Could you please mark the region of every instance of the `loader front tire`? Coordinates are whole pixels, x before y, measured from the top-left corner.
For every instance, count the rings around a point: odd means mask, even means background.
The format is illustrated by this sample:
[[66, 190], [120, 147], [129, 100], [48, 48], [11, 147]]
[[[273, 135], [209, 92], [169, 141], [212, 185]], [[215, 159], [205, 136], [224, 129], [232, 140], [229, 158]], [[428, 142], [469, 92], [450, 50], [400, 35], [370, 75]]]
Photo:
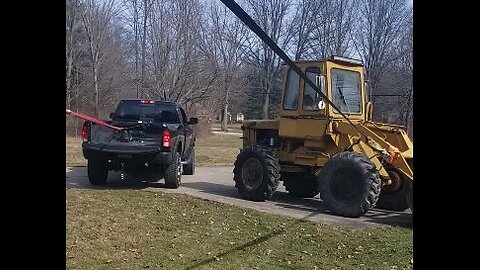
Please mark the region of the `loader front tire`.
[[319, 176], [320, 184], [320, 196], [329, 210], [338, 215], [349, 217], [358, 217], [364, 214], [375, 205], [379, 197], [381, 186], [380, 178], [375, 166], [364, 154], [346, 151], [335, 154], [325, 165], [322, 169]]
[[264, 201], [271, 198], [279, 185], [280, 175], [280, 166], [278, 157], [273, 151], [259, 146], [248, 146], [239, 153], [235, 162], [233, 171], [234, 175], [235, 186], [243, 198], [254, 201]]
[[388, 173], [393, 184], [383, 186], [376, 206], [380, 209], [390, 210], [395, 211], [405, 211], [408, 207], [407, 199], [408, 187], [406, 180], [396, 171], [392, 170], [387, 170]]

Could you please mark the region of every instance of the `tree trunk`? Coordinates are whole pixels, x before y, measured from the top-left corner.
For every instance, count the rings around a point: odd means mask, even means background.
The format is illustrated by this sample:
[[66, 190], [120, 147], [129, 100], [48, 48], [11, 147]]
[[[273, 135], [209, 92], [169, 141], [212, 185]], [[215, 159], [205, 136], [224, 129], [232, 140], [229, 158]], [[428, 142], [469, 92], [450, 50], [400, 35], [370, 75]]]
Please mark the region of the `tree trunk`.
[[221, 128], [222, 131], [228, 131], [228, 99], [229, 91], [230, 90], [226, 89], [225, 99], [224, 99], [222, 115]]
[[264, 78], [264, 85], [263, 89], [265, 90], [264, 99], [262, 110], [262, 119], [269, 119], [269, 102], [271, 90], [272, 74], [271, 75], [269, 71], [270, 71], [269, 66], [266, 67]]
[[[75, 123], [74, 127], [75, 131], [75, 139], [79, 138], [78, 137], [78, 126], [79, 118], [75, 117], [75, 121], [74, 119]], [[78, 108], [77, 111], [78, 113]]]
[[270, 86], [267, 86], [267, 90], [265, 94], [263, 106], [262, 111], [262, 118], [264, 119], [268, 119], [269, 117], [268, 108], [269, 110], [269, 102], [270, 90]]
[[67, 67], [66, 82], [67, 102], [67, 104], [68, 108], [71, 108], [72, 96], [72, 76], [73, 62], [72, 55], [69, 55], [68, 63]]
[[139, 76], [138, 68], [139, 64], [138, 49], [138, 39], [139, 35], [138, 26], [138, 15], [137, 2], [136, 0], [132, 3], [134, 3], [134, 20], [133, 24], [134, 28], [134, 40], [135, 60], [135, 76], [136, 96], [137, 100], [139, 97], [139, 88], [138, 84]]
[[143, 27], [143, 31], [142, 50], [142, 57], [141, 61], [142, 66], [141, 75], [141, 98], [143, 98], [145, 89], [145, 68], [146, 48], [146, 40], [147, 20], [147, 14], [148, 10], [147, 5], [148, 0], [144, 0], [144, 10]]
[[95, 109], [94, 113], [97, 118], [98, 118], [100, 114], [99, 109], [99, 90], [98, 73], [98, 69], [96, 64], [94, 64], [93, 67], [94, 82], [95, 98]]

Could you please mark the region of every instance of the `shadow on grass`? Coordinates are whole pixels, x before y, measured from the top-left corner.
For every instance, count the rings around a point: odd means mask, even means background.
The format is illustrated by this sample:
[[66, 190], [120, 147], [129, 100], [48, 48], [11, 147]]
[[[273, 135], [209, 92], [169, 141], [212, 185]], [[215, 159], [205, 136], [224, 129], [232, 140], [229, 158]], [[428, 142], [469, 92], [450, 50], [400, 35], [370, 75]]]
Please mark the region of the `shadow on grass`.
[[194, 269], [203, 266], [221, 258], [232, 253], [243, 250], [249, 247], [257, 245], [270, 239], [284, 232], [288, 231], [286, 227], [292, 227], [300, 223], [305, 222], [309, 218], [314, 216], [319, 213], [312, 213], [302, 218], [291, 222], [280, 228], [276, 229], [269, 233], [258, 238], [256, 238], [244, 244], [220, 253], [212, 257], [195, 263], [195, 264], [185, 268], [187, 270]]

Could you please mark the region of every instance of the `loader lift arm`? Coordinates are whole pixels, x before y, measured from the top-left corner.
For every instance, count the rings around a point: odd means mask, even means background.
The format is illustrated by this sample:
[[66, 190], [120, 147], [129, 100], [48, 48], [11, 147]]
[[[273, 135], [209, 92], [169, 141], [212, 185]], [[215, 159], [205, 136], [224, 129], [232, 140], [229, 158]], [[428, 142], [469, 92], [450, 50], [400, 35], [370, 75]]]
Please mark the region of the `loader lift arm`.
[[[410, 167], [402, 153], [388, 142], [373, 131], [369, 128], [364, 125], [360, 125], [356, 127], [361, 130], [366, 136], [366, 144], [373, 150], [377, 152], [382, 151], [387, 151], [390, 157], [393, 157], [389, 161], [392, 165], [402, 173], [405, 177], [411, 181], [413, 181], [413, 171]], [[354, 129], [349, 125], [343, 122], [335, 122], [334, 127], [338, 132], [346, 134], [352, 136], [358, 136], [359, 134], [356, 129]], [[397, 152], [395, 154], [390, 152]]]

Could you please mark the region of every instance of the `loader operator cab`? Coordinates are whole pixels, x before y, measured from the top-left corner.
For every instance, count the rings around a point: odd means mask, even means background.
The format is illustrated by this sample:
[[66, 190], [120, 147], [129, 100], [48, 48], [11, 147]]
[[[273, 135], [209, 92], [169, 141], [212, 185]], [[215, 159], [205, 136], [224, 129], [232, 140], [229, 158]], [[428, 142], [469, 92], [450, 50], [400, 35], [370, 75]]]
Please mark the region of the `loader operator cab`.
[[[343, 114], [353, 121], [363, 121], [367, 120], [365, 113], [365, 98], [363, 65], [361, 61], [344, 57], [332, 56], [331, 58], [320, 61], [295, 61], [296, 65], [301, 69], [310, 80], [316, 84], [323, 94], [327, 96]], [[342, 115], [336, 110], [292, 69], [288, 69], [286, 73], [282, 103], [279, 113], [280, 117], [279, 126], [279, 135], [292, 138], [319, 137], [323, 136], [331, 119], [336, 120], [343, 120]]]
[[[305, 73], [338, 108], [351, 119], [364, 120], [364, 102], [365, 98], [363, 86], [363, 66], [361, 61], [337, 56], [332, 56], [331, 58], [321, 61], [297, 61], [295, 62]], [[293, 117], [325, 117], [342, 118], [340, 114], [321, 97], [311, 86], [298, 76], [294, 70], [288, 69], [286, 77], [283, 98], [283, 105], [280, 111], [280, 116]]]

